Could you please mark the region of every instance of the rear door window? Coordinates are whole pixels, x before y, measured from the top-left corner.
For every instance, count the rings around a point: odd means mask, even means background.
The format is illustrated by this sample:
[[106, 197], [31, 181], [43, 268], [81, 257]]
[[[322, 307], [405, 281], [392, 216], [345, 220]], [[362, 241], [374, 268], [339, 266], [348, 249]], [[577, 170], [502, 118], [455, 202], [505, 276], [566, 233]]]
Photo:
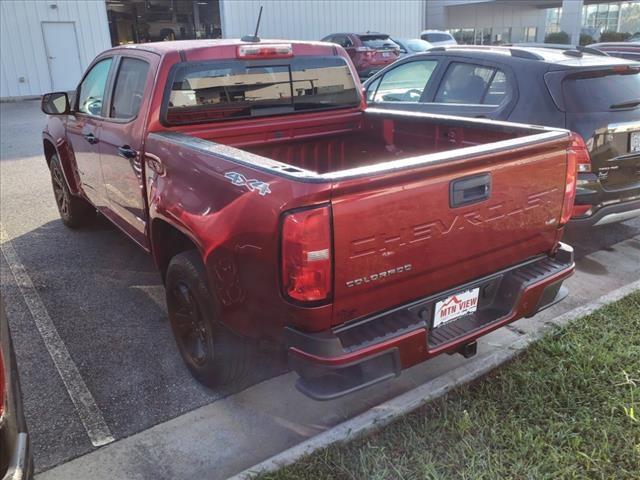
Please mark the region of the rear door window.
[[116, 80], [111, 108], [110, 117], [121, 119], [132, 119], [137, 116], [143, 98], [144, 88], [146, 82], [149, 65], [146, 61], [133, 58], [123, 58], [118, 69], [118, 74]]
[[173, 75], [172, 87], [165, 101], [166, 121], [171, 124], [184, 124], [289, 113], [304, 111], [357, 106], [361, 99], [346, 61], [339, 57], [296, 57], [288, 63], [263, 65], [243, 61], [188, 63], [178, 64]]
[[563, 81], [562, 86], [565, 108], [568, 113], [580, 113], [603, 112], [626, 108], [634, 108], [633, 102], [640, 101], [640, 69], [629, 69], [623, 72], [617, 72], [612, 70], [599, 72], [586, 73], [568, 77]]
[[476, 105], [487, 104], [499, 105], [506, 97], [506, 79], [504, 73], [494, 68], [473, 64], [453, 62], [448, 68], [437, 92], [434, 101], [438, 103], [472, 104]]
[[[437, 65], [437, 60], [421, 60], [406, 63], [398, 66], [385, 73], [379, 83], [375, 82], [370, 86], [367, 95], [367, 100], [374, 103], [387, 102], [418, 102], [422, 95]], [[373, 91], [377, 86], [377, 90]]]
[[497, 70], [490, 84], [482, 103], [486, 105], [492, 105], [497, 106], [501, 104], [507, 95], [507, 88], [508, 88], [506, 76], [501, 70]]

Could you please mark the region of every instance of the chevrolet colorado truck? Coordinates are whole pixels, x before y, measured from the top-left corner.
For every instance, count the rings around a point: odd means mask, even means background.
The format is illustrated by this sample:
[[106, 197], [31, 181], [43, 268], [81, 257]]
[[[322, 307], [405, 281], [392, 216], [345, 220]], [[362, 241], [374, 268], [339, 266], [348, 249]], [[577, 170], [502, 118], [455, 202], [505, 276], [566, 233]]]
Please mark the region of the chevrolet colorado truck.
[[43, 96], [42, 110], [50, 116], [42, 139], [61, 220], [72, 229], [85, 224], [97, 210], [153, 256], [164, 281], [170, 323], [181, 355], [194, 377], [211, 388], [236, 380], [252, 367], [252, 344], [268, 339], [286, 347], [290, 365], [300, 376], [296, 387], [314, 399], [331, 399], [400, 374], [402, 370], [444, 352], [473, 355], [478, 337], [560, 301], [568, 293], [562, 282], [574, 272], [573, 250], [559, 241], [572, 212], [580, 146], [567, 130], [474, 119], [366, 108], [354, 66], [341, 46], [318, 42], [214, 40], [128, 45], [105, 51], [92, 62], [73, 96], [60, 91]]

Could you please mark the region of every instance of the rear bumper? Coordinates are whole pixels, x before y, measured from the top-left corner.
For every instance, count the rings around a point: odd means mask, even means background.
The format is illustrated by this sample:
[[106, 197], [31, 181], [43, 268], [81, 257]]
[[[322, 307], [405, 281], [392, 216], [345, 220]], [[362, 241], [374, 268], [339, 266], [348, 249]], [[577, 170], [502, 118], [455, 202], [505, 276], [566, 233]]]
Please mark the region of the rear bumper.
[[586, 227], [597, 226], [624, 221], [633, 218], [640, 216], [640, 200], [634, 200], [636, 201], [618, 202], [603, 206], [593, 211], [592, 214], [584, 217], [572, 218], [568, 225], [571, 227]]
[[[561, 283], [574, 272], [573, 248], [562, 244], [554, 257], [542, 256], [435, 295], [402, 306], [381, 314], [318, 333], [306, 333], [289, 327], [284, 330], [288, 348], [290, 366], [300, 377], [296, 384], [297, 388], [309, 397], [319, 400], [328, 400], [345, 395], [398, 375], [405, 369], [442, 353], [454, 353], [495, 329], [524, 317], [530, 317], [565, 298], [568, 292]], [[437, 302], [457, 292], [480, 288], [478, 311], [431, 330], [433, 311]]]
[[585, 216], [571, 218], [568, 227], [590, 227], [623, 221], [640, 215], [640, 183], [637, 182], [626, 187], [613, 190], [604, 189], [602, 185], [598, 180], [596, 175], [591, 173], [579, 174], [579, 179], [575, 202], [575, 206], [586, 205], [592, 206]]
[[367, 78], [373, 75], [387, 66], [385, 65], [379, 65], [371, 66], [367, 66], [359, 67], [357, 70], [359, 77], [363, 78]]

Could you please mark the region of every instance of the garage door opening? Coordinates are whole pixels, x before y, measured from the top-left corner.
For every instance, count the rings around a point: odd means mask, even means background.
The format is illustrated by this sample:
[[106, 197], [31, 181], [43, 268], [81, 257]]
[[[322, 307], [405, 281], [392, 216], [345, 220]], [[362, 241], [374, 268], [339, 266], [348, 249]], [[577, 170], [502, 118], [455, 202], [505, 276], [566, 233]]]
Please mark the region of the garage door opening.
[[222, 38], [219, 0], [135, 0], [131, 1], [111, 0], [106, 0], [107, 10], [112, 46], [135, 43], [176, 40]]

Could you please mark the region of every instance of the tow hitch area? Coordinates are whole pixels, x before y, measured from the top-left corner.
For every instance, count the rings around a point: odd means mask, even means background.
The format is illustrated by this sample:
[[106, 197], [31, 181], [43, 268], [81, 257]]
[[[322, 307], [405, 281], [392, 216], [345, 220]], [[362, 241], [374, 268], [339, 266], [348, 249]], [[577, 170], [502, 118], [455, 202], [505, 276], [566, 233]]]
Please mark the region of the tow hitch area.
[[468, 343], [462, 346], [458, 351], [462, 356], [466, 358], [470, 358], [476, 355], [477, 351], [477, 343], [475, 340], [474, 342]]

